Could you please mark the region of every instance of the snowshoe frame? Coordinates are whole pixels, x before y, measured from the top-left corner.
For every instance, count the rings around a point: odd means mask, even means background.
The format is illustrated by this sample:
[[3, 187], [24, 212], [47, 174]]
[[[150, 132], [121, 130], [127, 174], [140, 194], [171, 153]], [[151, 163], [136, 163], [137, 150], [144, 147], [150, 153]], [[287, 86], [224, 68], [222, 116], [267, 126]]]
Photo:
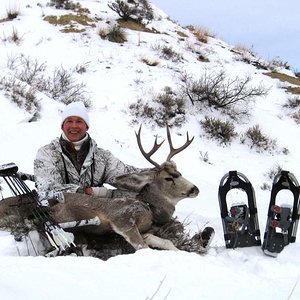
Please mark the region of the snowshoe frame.
[[[254, 189], [251, 183], [245, 175], [236, 171], [230, 171], [223, 176], [220, 182], [218, 195], [223, 228], [226, 248], [246, 247], [253, 246], [260, 246], [261, 244], [259, 225], [257, 214], [257, 209]], [[227, 203], [227, 193], [233, 189], [240, 189], [246, 192], [248, 200], [248, 204], [233, 205], [230, 209], [230, 213], [229, 214]]]
[[[299, 198], [300, 194], [300, 189], [299, 184], [295, 176], [288, 171], [283, 170], [274, 177], [268, 211], [268, 216], [264, 236], [264, 241], [262, 247], [264, 253], [270, 256], [276, 257], [283, 249], [287, 244], [296, 242], [296, 236], [300, 212], [300, 202]], [[276, 198], [280, 190], [290, 190], [293, 195], [293, 203], [292, 207], [280, 206], [276, 205]]]

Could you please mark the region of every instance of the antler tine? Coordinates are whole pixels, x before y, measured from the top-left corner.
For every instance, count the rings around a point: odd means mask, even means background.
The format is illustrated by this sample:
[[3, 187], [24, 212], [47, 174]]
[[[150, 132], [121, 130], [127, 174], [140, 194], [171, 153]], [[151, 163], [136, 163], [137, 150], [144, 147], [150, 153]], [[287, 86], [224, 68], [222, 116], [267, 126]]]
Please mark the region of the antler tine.
[[176, 155], [177, 154], [182, 151], [190, 145], [194, 139], [194, 137], [193, 136], [190, 140], [189, 138], [188, 131], [187, 134], [187, 142], [186, 140], [185, 144], [178, 148], [174, 148], [172, 142], [170, 130], [168, 124], [166, 125], [167, 131], [167, 135], [168, 141], [170, 148], [170, 152], [167, 158], [167, 161], [170, 161], [172, 157]]
[[142, 125], [140, 125], [138, 132], [137, 134], [136, 132], [137, 141], [139, 148], [144, 157], [152, 164], [156, 167], [159, 168], [160, 168], [160, 164], [157, 163], [151, 159], [151, 157], [160, 147], [163, 144], [164, 140], [160, 143], [157, 142], [157, 136], [156, 136], [153, 147], [152, 148], [148, 153], [144, 151], [144, 150], [141, 143], [141, 135], [140, 137], [141, 129]]

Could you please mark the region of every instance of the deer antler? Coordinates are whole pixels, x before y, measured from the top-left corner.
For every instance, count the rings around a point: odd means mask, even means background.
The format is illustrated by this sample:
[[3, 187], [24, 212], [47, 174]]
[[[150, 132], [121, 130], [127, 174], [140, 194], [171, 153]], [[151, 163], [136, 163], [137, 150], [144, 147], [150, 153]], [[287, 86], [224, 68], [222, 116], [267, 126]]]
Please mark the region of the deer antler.
[[156, 136], [154, 144], [152, 148], [148, 153], [144, 151], [144, 150], [141, 143], [141, 135], [140, 137], [141, 129], [142, 125], [140, 125], [140, 127], [138, 131], [138, 133], [136, 133], [137, 141], [139, 148], [144, 157], [152, 164], [153, 164], [155, 167], [160, 168], [160, 164], [157, 163], [150, 158], [160, 147], [164, 141], [160, 142], [162, 143], [157, 143], [157, 138]]
[[186, 140], [185, 144], [178, 148], [177, 149], [173, 147], [172, 141], [171, 138], [170, 130], [168, 125], [166, 125], [167, 131], [167, 135], [168, 141], [170, 148], [170, 152], [167, 158], [167, 161], [170, 161], [173, 156], [174, 156], [185, 149], [186, 148], [191, 144], [194, 138], [193, 136], [190, 140], [189, 138], [188, 131], [187, 134], [187, 142]]

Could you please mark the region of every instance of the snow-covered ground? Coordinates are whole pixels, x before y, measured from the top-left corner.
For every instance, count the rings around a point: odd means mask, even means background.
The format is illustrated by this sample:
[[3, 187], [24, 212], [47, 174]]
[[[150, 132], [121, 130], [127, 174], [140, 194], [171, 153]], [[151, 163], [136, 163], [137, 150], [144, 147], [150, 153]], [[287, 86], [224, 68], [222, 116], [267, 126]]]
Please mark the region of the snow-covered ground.
[[[287, 148], [290, 154], [258, 152], [240, 143], [238, 137], [228, 146], [219, 146], [217, 142], [203, 137], [199, 121], [204, 115], [192, 114], [181, 128], [172, 128], [174, 145], [184, 143], [186, 130], [195, 138], [191, 146], [174, 158], [182, 174], [201, 189], [198, 198], [182, 200], [176, 208], [176, 215], [181, 220], [189, 220], [188, 228], [192, 233], [207, 226], [215, 227], [216, 234], [209, 252], [203, 256], [192, 253], [151, 250], [140, 250], [133, 254], [118, 256], [105, 261], [90, 257], [65, 257], [47, 258], [29, 253], [25, 243], [15, 242], [10, 232], [0, 231], [0, 299], [90, 299], [198, 299], [300, 299], [300, 235], [298, 231], [296, 243], [290, 244], [275, 258], [266, 256], [259, 247], [225, 249], [218, 200], [218, 187], [222, 176], [231, 170], [237, 170], [247, 176], [255, 188], [260, 228], [263, 236], [271, 191], [260, 189], [264, 183], [273, 184], [266, 174], [278, 166], [289, 171], [300, 179], [299, 163], [300, 129], [282, 107], [290, 96], [280, 88], [283, 84], [264, 75], [263, 71], [235, 59], [230, 46], [218, 39], [210, 38], [208, 44], [200, 44], [190, 32], [171, 22], [161, 10], [155, 9], [156, 18], [149, 26], [160, 32], [155, 34], [128, 30], [127, 41], [122, 45], [103, 40], [97, 34], [97, 30], [118, 17], [107, 7], [107, 1], [78, 1], [82, 6], [90, 9], [90, 15], [98, 20], [95, 27], [88, 27], [85, 33], [62, 33], [60, 25], [54, 26], [43, 20], [43, 16], [67, 14], [71, 11], [58, 10], [48, 6], [46, 0], [31, 0], [20, 1], [1, 0], [0, 19], [5, 18], [8, 10], [16, 8], [20, 13], [16, 20], [0, 22], [0, 77], [13, 75], [16, 70], [7, 68], [8, 59], [22, 55], [46, 64], [45, 74], [51, 74], [57, 67], [72, 70], [85, 65], [86, 71], [81, 74], [73, 72], [77, 81], [86, 83], [92, 106], [90, 110], [91, 126], [89, 132], [102, 148], [110, 149], [115, 155], [126, 163], [141, 167], [149, 166], [138, 150], [134, 133], [139, 127], [131, 122], [128, 106], [141, 98], [147, 101], [166, 86], [180, 89], [180, 73], [185, 71], [199, 77], [204, 73], [223, 68], [232, 76], [251, 74], [254, 83], [262, 83], [269, 89], [268, 96], [257, 98], [251, 110], [251, 118], [236, 125], [237, 132], [243, 132], [252, 125], [259, 124], [265, 134], [276, 140], [279, 148]], [[27, 122], [33, 116], [10, 101], [4, 90], [0, 90], [0, 164], [15, 162], [23, 172], [33, 173], [33, 162], [37, 149], [60, 134], [60, 113], [64, 105], [39, 92], [41, 115], [37, 121]], [[151, 147], [155, 134], [162, 140], [166, 135], [164, 129], [144, 124], [142, 137], [145, 147]], [[159, 44], [171, 46], [184, 58], [176, 62], [161, 58], [155, 50]], [[234, 190], [230, 192], [229, 203], [240, 202], [243, 195]], [[209, 59], [208, 63], [200, 62], [192, 48], [203, 51]], [[155, 158], [161, 162], [167, 157], [168, 148], [165, 144]], [[158, 66], [149, 66], [142, 62], [142, 58], [158, 61]], [[14, 30], [21, 39], [17, 44], [10, 40]], [[202, 159], [206, 152], [208, 157], [208, 163]], [[184, 32], [188, 37], [179, 36], [178, 32]], [[285, 194], [282, 201], [288, 200]]]

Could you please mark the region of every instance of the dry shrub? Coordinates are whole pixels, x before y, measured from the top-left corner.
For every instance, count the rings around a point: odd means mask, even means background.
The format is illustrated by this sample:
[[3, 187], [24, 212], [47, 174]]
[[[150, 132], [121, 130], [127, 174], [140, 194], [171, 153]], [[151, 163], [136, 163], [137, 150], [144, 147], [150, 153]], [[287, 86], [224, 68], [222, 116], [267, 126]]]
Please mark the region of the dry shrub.
[[116, 25], [113, 25], [108, 28], [101, 28], [98, 30], [98, 34], [102, 39], [106, 39], [110, 41], [111, 42], [119, 43], [123, 43], [127, 41], [125, 32], [120, 26]]
[[139, 99], [136, 103], [130, 105], [129, 108], [132, 114], [136, 120], [146, 120], [151, 122], [155, 122], [159, 126], [163, 128], [167, 122], [171, 126], [181, 126], [185, 122], [186, 118], [186, 107], [184, 99], [172, 92], [172, 90], [168, 87], [166, 87], [163, 92], [154, 97], [152, 101], [144, 101], [143, 99]]
[[248, 130], [244, 133], [246, 134], [241, 135], [241, 141], [243, 144], [247, 144], [250, 148], [250, 149], [254, 149], [259, 153], [265, 152], [266, 151], [270, 153], [273, 153], [277, 148], [277, 142], [276, 140], [269, 137], [263, 133], [259, 125], [257, 124], [252, 127], [248, 128]]
[[196, 26], [190, 25], [192, 26], [188, 26], [188, 28], [194, 35], [197, 39], [199, 41], [203, 43], [208, 43], [208, 38], [210, 37], [214, 37], [215, 35], [209, 31], [210, 30], [205, 27], [201, 26]]
[[200, 124], [205, 133], [205, 135], [209, 138], [211, 138], [217, 140], [222, 146], [222, 144], [226, 145], [230, 144], [233, 139], [237, 136], [234, 125], [231, 122], [227, 121], [224, 122], [219, 119], [211, 117], [205, 116], [204, 120], [200, 121]]
[[155, 59], [151, 58], [147, 58], [143, 57], [145, 58], [141, 58], [141, 61], [147, 65], [150, 66], [157, 66], [159, 63], [160, 62]]

